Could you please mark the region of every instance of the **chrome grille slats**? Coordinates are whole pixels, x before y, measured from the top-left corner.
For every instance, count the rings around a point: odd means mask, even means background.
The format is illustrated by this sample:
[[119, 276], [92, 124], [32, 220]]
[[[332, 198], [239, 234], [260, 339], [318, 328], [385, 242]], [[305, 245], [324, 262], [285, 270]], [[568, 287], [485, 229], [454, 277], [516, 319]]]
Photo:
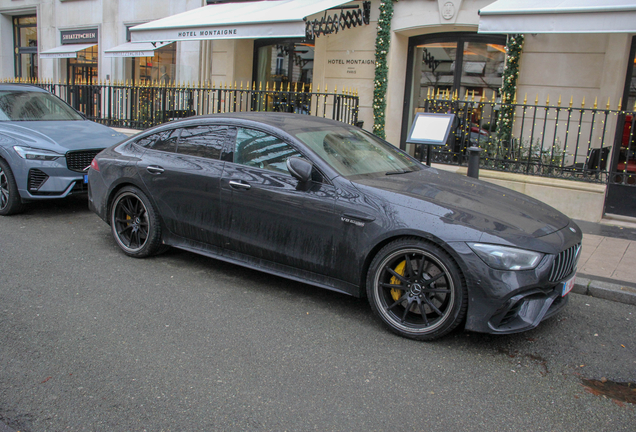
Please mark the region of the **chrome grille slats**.
[[571, 274], [576, 267], [578, 261], [581, 245], [580, 243], [561, 252], [555, 257], [550, 274], [549, 282], [556, 282]]
[[104, 149], [91, 149], [93, 150], [69, 151], [66, 155], [67, 166], [69, 170], [79, 172], [86, 172], [85, 170], [91, 163], [93, 159], [97, 154]]

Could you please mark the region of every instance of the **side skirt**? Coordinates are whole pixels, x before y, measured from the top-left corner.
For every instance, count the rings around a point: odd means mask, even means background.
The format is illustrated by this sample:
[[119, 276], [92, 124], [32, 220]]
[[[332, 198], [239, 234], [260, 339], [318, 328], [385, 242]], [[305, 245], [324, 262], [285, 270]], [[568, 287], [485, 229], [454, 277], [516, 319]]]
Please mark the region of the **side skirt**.
[[326, 289], [355, 297], [360, 297], [361, 289], [355, 285], [341, 280], [295, 268], [278, 263], [253, 257], [233, 251], [202, 243], [193, 241], [170, 235], [170, 239], [164, 239], [166, 244], [173, 247], [245, 267], [292, 280]]

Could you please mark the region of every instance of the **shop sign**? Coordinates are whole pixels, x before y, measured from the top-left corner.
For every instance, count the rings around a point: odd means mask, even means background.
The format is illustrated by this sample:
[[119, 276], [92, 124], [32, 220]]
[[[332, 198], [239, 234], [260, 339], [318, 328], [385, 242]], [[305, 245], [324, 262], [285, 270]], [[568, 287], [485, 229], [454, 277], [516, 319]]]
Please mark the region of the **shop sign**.
[[53, 53], [47, 54], [42, 56], [42, 58], [48, 58], [52, 59], [59, 58], [76, 58], [78, 53], [74, 52], [67, 52], [65, 53]]
[[335, 58], [327, 59], [327, 64], [329, 68], [341, 70], [346, 68], [346, 74], [351, 75], [359, 75], [359, 67], [371, 70], [369, 71], [374, 71], [375, 61], [374, 59], [352, 56], [351, 57], [341, 58]]
[[122, 51], [120, 52], [116, 52], [104, 53], [105, 57], [153, 57], [155, 53], [154, 51]]
[[177, 39], [189, 38], [204, 37], [212, 37], [210, 38], [219, 37], [228, 37], [237, 36], [237, 28], [220, 29], [216, 29], [212, 28], [210, 29], [199, 30], [193, 31], [181, 31], [177, 33]]
[[91, 43], [98, 43], [98, 29], [94, 29], [78, 30], [65, 31], [61, 31], [61, 41], [62, 45], [84, 43], [82, 44]]

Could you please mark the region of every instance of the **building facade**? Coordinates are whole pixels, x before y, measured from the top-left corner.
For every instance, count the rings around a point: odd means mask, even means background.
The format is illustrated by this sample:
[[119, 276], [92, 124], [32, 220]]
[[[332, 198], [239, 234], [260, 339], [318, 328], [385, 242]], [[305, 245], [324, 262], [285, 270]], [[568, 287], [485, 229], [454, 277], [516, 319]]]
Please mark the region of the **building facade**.
[[[372, 130], [374, 122], [373, 101], [376, 39], [380, 5], [383, 0], [332, 2], [335, 6], [307, 17], [307, 21], [335, 18], [371, 6], [368, 24], [340, 28], [309, 40], [303, 37], [281, 37], [275, 34], [250, 38], [217, 37], [212, 31], [204, 40], [170, 40], [130, 45], [132, 27], [197, 9], [209, 3], [212, 7], [241, 1], [194, 0], [0, 0], [0, 78], [35, 78], [57, 82], [101, 82], [106, 81], [207, 83], [254, 86], [277, 85], [291, 83], [315, 91], [352, 89], [357, 91], [360, 99], [359, 118], [367, 130]], [[506, 56], [507, 35], [479, 33], [480, 11], [494, 0], [401, 0], [394, 3], [388, 62], [385, 129], [387, 140], [412, 152], [405, 142], [408, 129], [416, 113], [421, 111], [429, 94], [448, 93], [498, 99]], [[616, 33], [586, 33], [526, 34], [520, 65], [516, 98], [542, 101], [573, 100], [575, 104], [597, 100], [623, 110], [632, 109], [636, 100], [636, 87], [632, 86], [635, 57], [634, 34], [623, 31]], [[621, 126], [616, 120], [607, 123], [609, 137]]]

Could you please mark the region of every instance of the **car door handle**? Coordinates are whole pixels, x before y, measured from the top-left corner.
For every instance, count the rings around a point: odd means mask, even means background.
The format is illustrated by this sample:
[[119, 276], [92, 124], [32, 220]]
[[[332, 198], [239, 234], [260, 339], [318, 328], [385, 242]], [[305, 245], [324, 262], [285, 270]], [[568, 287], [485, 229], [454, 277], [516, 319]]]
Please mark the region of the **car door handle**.
[[229, 185], [233, 188], [238, 189], [244, 189], [246, 190], [251, 188], [251, 185], [250, 185], [246, 183], [235, 181], [229, 181]]
[[146, 169], [149, 173], [154, 174], [160, 174], [164, 172], [164, 170], [162, 167], [156, 166], [148, 166]]
[[350, 219], [357, 220], [363, 222], [371, 222], [375, 220], [377, 218], [368, 215], [357, 213], [343, 213], [343, 217]]

